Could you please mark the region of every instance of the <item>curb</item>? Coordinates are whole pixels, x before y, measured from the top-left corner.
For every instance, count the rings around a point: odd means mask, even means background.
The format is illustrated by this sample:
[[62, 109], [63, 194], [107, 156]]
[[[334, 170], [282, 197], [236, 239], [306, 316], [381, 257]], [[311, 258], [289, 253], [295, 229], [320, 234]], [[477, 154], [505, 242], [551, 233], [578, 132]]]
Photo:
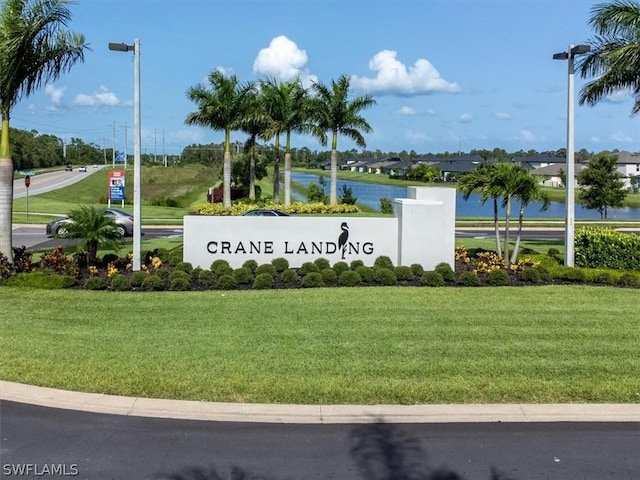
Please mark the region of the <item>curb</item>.
[[359, 424], [380, 422], [393, 423], [479, 423], [494, 422], [517, 423], [546, 422], [640, 422], [640, 404], [462, 404], [440, 405], [302, 405], [217, 403], [196, 401], [138, 398], [92, 393], [75, 392], [4, 381], [0, 381], [0, 400], [88, 412], [131, 416], [226, 422], [276, 423], [297, 424]]

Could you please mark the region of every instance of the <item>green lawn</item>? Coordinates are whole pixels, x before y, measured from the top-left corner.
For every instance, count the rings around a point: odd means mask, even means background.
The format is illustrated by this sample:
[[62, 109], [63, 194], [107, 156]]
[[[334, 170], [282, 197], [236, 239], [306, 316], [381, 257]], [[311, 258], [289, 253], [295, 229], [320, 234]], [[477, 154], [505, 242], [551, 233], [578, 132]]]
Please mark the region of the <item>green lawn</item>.
[[556, 402], [640, 402], [640, 336], [637, 290], [569, 285], [513, 288], [430, 288], [392, 287], [209, 292], [135, 292], [45, 291], [0, 287], [0, 379], [75, 390], [137, 396], [215, 401], [328, 404], [370, 404]]

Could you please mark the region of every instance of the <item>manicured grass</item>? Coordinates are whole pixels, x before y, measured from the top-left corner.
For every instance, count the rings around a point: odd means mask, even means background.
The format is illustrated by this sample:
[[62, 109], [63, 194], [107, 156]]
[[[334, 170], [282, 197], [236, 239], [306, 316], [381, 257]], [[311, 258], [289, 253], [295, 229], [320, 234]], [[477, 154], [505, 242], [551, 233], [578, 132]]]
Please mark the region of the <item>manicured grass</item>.
[[637, 290], [578, 286], [548, 286], [513, 288], [345, 288], [302, 290], [175, 292], [133, 292], [47, 291], [0, 287], [0, 379], [68, 389], [113, 394], [212, 401], [335, 404], [506, 402], [640, 402], [640, 337], [637, 309]]

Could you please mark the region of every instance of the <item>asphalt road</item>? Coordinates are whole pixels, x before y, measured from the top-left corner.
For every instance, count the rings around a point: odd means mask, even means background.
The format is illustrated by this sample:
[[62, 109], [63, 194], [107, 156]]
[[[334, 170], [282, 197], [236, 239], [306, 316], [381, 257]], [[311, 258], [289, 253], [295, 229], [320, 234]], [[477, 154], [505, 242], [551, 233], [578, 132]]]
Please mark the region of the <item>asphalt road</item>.
[[[409, 479], [452, 480], [456, 479], [567, 480], [637, 480], [640, 476], [640, 423], [520, 423], [313, 425], [235, 423], [178, 420], [98, 414], [3, 402], [0, 411], [2, 478], [62, 478], [66, 476], [38, 475], [45, 468], [66, 469], [68, 477], [82, 479], [159, 479], [210, 480], [250, 478], [289, 479]], [[31, 468], [31, 475], [16, 475], [17, 470]], [[246, 477], [231, 474], [235, 467]], [[503, 475], [491, 478], [492, 470]]]

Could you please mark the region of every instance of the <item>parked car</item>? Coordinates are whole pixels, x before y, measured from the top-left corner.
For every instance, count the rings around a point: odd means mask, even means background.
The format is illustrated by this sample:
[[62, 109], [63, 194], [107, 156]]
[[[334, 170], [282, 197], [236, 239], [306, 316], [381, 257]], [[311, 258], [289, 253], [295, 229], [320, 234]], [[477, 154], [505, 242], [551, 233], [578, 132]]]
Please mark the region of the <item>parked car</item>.
[[67, 164], [65, 167], [65, 171], [73, 171], [73, 166], [71, 164]]
[[242, 214], [242, 216], [290, 216], [289, 214], [279, 210], [273, 209], [269, 209], [261, 208], [259, 209], [250, 210]]
[[[113, 208], [107, 208], [104, 214], [113, 220], [122, 236], [131, 236], [133, 231], [133, 216], [125, 211]], [[67, 233], [67, 225], [73, 221], [67, 217], [63, 217], [49, 222], [46, 226], [46, 234], [48, 237], [52, 237], [56, 235], [63, 235]]]
[[85, 166], [81, 166], [78, 168], [78, 172], [87, 172], [87, 167]]

